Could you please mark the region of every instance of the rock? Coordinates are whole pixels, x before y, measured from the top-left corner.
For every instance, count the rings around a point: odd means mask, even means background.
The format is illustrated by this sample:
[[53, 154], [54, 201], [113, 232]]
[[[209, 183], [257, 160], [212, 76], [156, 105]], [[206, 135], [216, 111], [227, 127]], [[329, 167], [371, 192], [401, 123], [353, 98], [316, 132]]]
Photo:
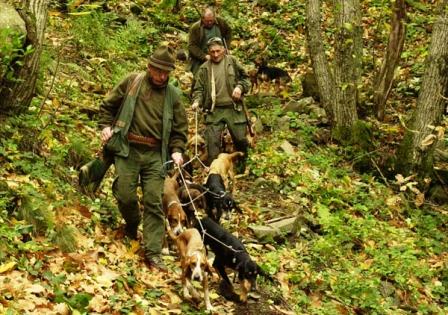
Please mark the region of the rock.
[[330, 142], [331, 140], [331, 132], [329, 129], [323, 128], [322, 129], [318, 129], [317, 132], [312, 135], [312, 141], [316, 143], [317, 144], [326, 144]]
[[9, 29], [7, 28], [14, 29], [17, 31], [22, 34], [26, 34], [26, 26], [24, 20], [23, 20], [15, 9], [15, 8], [8, 4], [0, 0], [0, 30]]
[[283, 237], [288, 234], [292, 232], [294, 227], [294, 223], [297, 218], [294, 217], [284, 219], [265, 225], [250, 225], [249, 227], [253, 232], [258, 240], [262, 242], [272, 242], [275, 238]]
[[280, 236], [280, 230], [278, 230], [274, 228], [269, 226], [251, 225], [249, 227], [253, 232], [258, 240], [262, 242], [271, 242], [275, 239], [273, 238]]
[[275, 122], [273, 127], [276, 129], [283, 131], [285, 131], [289, 130], [290, 127], [289, 126], [291, 118], [287, 116], [280, 116], [282, 117], [278, 117]]
[[296, 221], [296, 217], [290, 217], [292, 218], [288, 218], [275, 222], [271, 223], [268, 225], [276, 230], [279, 230], [282, 234], [286, 234], [291, 232], [293, 230], [295, 219]]
[[310, 104], [310, 116], [313, 118], [317, 118], [321, 120], [324, 118], [327, 118], [327, 115], [325, 109], [315, 104]]
[[284, 105], [283, 109], [282, 109], [284, 113], [289, 112], [305, 113], [309, 113], [310, 111], [309, 106], [315, 103], [313, 98], [311, 97], [307, 97], [301, 99], [297, 101], [294, 100], [290, 101]]
[[[2, 38], [0, 40], [0, 60], [10, 60], [13, 58], [17, 58], [17, 53], [24, 44], [25, 42], [27, 32], [25, 23], [16, 10], [10, 5], [0, 0], [0, 34], [2, 34]], [[10, 65], [3, 61], [0, 65], [0, 81], [8, 70]], [[11, 58], [3, 58], [8, 55]]]
[[254, 124], [254, 129], [257, 134], [261, 133], [264, 129], [264, 127], [260, 119], [257, 119]]
[[280, 147], [285, 153], [289, 155], [293, 155], [295, 154], [295, 150], [293, 145], [286, 140], [284, 140], [280, 146]]
[[302, 88], [302, 96], [305, 97], [311, 97], [318, 102], [320, 99], [320, 95], [316, 79], [314, 74], [311, 70], [303, 76], [301, 80]]
[[262, 177], [257, 178], [254, 182], [254, 185], [257, 186], [257, 187], [267, 183], [268, 181], [264, 178]]

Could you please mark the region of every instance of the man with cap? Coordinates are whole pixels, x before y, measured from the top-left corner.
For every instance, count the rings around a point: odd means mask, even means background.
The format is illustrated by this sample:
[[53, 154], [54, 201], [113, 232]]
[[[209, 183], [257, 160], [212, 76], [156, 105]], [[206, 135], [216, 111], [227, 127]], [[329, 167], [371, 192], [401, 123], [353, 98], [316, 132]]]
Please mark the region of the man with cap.
[[106, 145], [106, 149], [114, 155], [116, 178], [112, 187], [113, 194], [117, 201], [118, 207], [126, 223], [125, 228], [125, 234], [132, 239], [137, 239], [137, 231], [141, 218], [137, 194], [137, 187], [141, 185], [143, 196], [143, 239], [145, 254], [145, 262], [148, 266], [167, 271], [161, 256], [162, 242], [164, 234], [164, 214], [161, 205], [165, 168], [169, 160], [179, 165], [183, 163], [182, 156], [187, 140], [187, 117], [177, 89], [168, 82], [170, 73], [174, 68], [175, 58], [169, 48], [163, 45], [155, 50], [149, 59], [146, 72], [142, 73], [133, 73], [127, 76], [105, 97], [101, 106], [99, 124], [102, 129], [101, 134], [101, 139]]
[[226, 125], [229, 130], [236, 150], [245, 153], [245, 159], [240, 161], [239, 172], [244, 170], [244, 163], [247, 156], [248, 144], [246, 135], [247, 129], [247, 119], [244, 111], [242, 98], [244, 93], [248, 92], [250, 84], [247, 73], [235, 57], [226, 54], [226, 50], [222, 39], [218, 37], [213, 37], [208, 42], [208, 52], [210, 59], [201, 65], [196, 76], [196, 82], [193, 91], [193, 109], [200, 107], [205, 114], [205, 140], [207, 144], [209, 165], [220, 153], [221, 139], [221, 135]]
[[194, 76], [195, 75], [201, 64], [210, 59], [210, 55], [208, 53], [207, 43], [210, 38], [215, 37], [219, 37], [224, 40], [225, 47], [228, 48], [231, 40], [231, 29], [227, 22], [223, 18], [216, 16], [214, 11], [211, 7], [207, 7], [203, 12], [200, 20], [194, 23], [189, 30], [189, 39], [188, 48], [190, 60], [190, 69]]

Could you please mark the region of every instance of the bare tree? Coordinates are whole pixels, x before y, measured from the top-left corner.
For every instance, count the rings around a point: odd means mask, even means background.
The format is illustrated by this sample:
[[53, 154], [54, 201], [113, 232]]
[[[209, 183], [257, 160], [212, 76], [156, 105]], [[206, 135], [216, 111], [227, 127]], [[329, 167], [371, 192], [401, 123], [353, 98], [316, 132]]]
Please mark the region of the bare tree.
[[393, 84], [394, 74], [399, 62], [402, 50], [403, 50], [405, 35], [406, 4], [405, 0], [395, 0], [392, 16], [391, 31], [389, 35], [389, 39], [385, 56], [380, 70], [375, 80], [374, 87], [374, 101], [377, 118], [380, 120], [384, 119], [385, 106]]
[[429, 53], [425, 62], [425, 72], [422, 80], [422, 84], [417, 102], [417, 106], [408, 125], [404, 138], [397, 153], [397, 171], [404, 174], [416, 172], [423, 176], [432, 174], [433, 168], [433, 153], [438, 140], [443, 136], [443, 128], [439, 126], [444, 114], [447, 103], [448, 81], [448, 0], [442, 0], [440, 6], [440, 12], [437, 20], [434, 25], [429, 49]]
[[39, 68], [39, 64], [44, 37], [48, 13], [49, 0], [23, 0], [23, 10], [19, 11], [26, 24], [27, 35], [25, 46], [31, 45], [33, 50], [31, 54], [26, 54], [21, 61], [21, 66], [16, 68], [14, 75], [14, 80], [3, 79], [0, 85], [0, 113], [12, 114], [22, 112], [27, 109], [34, 95], [35, 87]]

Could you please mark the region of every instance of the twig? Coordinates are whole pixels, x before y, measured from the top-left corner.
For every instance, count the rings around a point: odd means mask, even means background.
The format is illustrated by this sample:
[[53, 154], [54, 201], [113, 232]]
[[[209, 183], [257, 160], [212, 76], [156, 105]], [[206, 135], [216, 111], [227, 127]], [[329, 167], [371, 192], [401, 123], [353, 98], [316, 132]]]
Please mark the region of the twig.
[[390, 186], [387, 180], [381, 171], [377, 164], [374, 160], [375, 159], [371, 158], [370, 159], [377, 170], [380, 174], [383, 180], [386, 185], [386, 186], [390, 188]]
[[54, 85], [55, 80], [58, 70], [60, 62], [60, 58], [62, 50], [62, 46], [60, 46], [59, 49], [57, 58], [57, 62], [56, 66], [52, 80], [51, 84], [48, 90], [46, 95], [42, 101], [40, 105], [40, 108], [38, 113], [37, 114], [37, 115], [39, 118], [41, 114], [46, 100], [48, 99], [49, 95], [51, 92]]

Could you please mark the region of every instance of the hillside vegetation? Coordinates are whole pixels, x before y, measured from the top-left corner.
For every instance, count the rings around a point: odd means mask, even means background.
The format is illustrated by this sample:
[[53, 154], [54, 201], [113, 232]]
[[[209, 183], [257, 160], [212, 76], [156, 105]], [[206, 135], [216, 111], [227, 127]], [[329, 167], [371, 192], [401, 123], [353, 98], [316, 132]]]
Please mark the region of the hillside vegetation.
[[[361, 110], [374, 135], [373, 151], [366, 152], [354, 147], [344, 147], [331, 142], [325, 113], [316, 102], [297, 113], [284, 108], [302, 99], [301, 80], [310, 66], [305, 37], [305, 1], [218, 1], [219, 13], [230, 22], [235, 32], [231, 50], [249, 71], [255, 67], [253, 61], [261, 54], [268, 56], [269, 63], [287, 70], [293, 79], [288, 88], [277, 95], [272, 88], [246, 97], [247, 104], [258, 119], [257, 145], [250, 150], [247, 174], [238, 178], [236, 198], [244, 212], [223, 224], [243, 241], [254, 260], [276, 280], [272, 282], [259, 278], [259, 291], [251, 293], [248, 304], [237, 305], [218, 295], [218, 275], [213, 275], [211, 301], [217, 314], [448, 314], [448, 206], [424, 200], [413, 179], [375, 169], [363, 169], [361, 161], [367, 158], [378, 163], [396, 149], [404, 131], [402, 122], [415, 105], [434, 16], [432, 1], [410, 1], [407, 36], [396, 83], [389, 102], [386, 122], [380, 123], [371, 117], [372, 79], [368, 74], [363, 78]], [[159, 43], [167, 42], [179, 49], [185, 49], [189, 25], [198, 19], [198, 10], [206, 1], [181, 1], [181, 11], [172, 13], [173, 1], [69, 1], [68, 7], [61, 7], [56, 0], [51, 7], [37, 93], [28, 112], [12, 118], [0, 118], [0, 314], [203, 314], [204, 306], [182, 300], [179, 263], [174, 252], [164, 258], [170, 268], [167, 274], [153, 274], [144, 266], [139, 243], [122, 237], [122, 221], [111, 192], [113, 173], [109, 174], [96, 195], [86, 197], [78, 188], [78, 168], [94, 157], [100, 146], [99, 131], [96, 123], [98, 107], [105, 94], [128, 72], [144, 70], [149, 55]], [[382, 57], [389, 30], [390, 2], [383, 0], [363, 1], [364, 52], [363, 68], [370, 69], [377, 67]], [[252, 233], [251, 226], [264, 224], [271, 219], [296, 217], [294, 232], [260, 240]], [[191, 119], [191, 133], [194, 129], [193, 112], [188, 109], [189, 75], [185, 73], [185, 63], [179, 60], [171, 80], [184, 91], [184, 101]], [[327, 37], [328, 57], [332, 55], [332, 15], [324, 10], [324, 30]]]

